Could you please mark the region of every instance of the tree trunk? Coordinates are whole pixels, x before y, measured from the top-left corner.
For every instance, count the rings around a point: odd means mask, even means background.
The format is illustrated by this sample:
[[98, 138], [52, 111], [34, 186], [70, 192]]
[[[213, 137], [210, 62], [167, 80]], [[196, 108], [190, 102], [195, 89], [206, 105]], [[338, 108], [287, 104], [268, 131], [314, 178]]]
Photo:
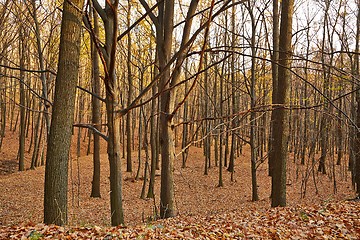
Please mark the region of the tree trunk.
[[25, 30], [22, 24], [21, 25], [19, 31], [19, 41], [20, 69], [21, 67], [20, 74], [20, 122], [19, 143], [19, 148], [18, 152], [19, 162], [18, 170], [20, 171], [24, 171], [25, 169], [24, 163], [25, 141], [25, 91], [24, 87], [25, 83], [25, 72], [22, 70], [25, 69], [25, 38], [24, 33], [25, 35]]
[[49, 224], [63, 225], [68, 223], [67, 206], [68, 170], [68, 163], [73, 121], [76, 88], [78, 76], [81, 36], [81, 12], [77, 11], [82, 8], [83, 1], [79, 0], [73, 0], [72, 2], [64, 1], [63, 14], [61, 26], [60, 46], [59, 55], [58, 68], [56, 80], [55, 96], [53, 108], [52, 119], [46, 157], [44, 204], [44, 223]]
[[273, 159], [272, 184], [272, 200], [271, 207], [282, 206], [286, 206], [286, 176], [287, 146], [287, 113], [285, 109], [285, 105], [287, 102], [287, 96], [290, 77], [290, 73], [289, 69], [291, 64], [290, 60], [291, 56], [292, 19], [294, 0], [283, 0], [281, 4], [281, 18], [279, 48], [278, 84], [277, 87], [276, 106], [273, 112], [274, 116], [273, 137], [272, 149], [275, 159]]
[[[129, 111], [126, 116], [126, 137], [127, 135], [126, 148], [127, 167], [126, 171], [128, 172], [132, 172], [132, 158], [131, 154], [132, 150], [132, 126], [131, 121], [132, 123], [131, 111]], [[128, 91], [128, 106], [131, 102], [133, 89], [131, 65], [131, 49], [132, 45], [131, 40], [131, 36], [130, 31], [127, 36], [127, 69]], [[131, 4], [128, 0], [127, 18], [127, 22], [128, 28], [130, 25]], [[133, 124], [136, 124], [135, 121]]]
[[[166, 218], [175, 216], [174, 193], [173, 171], [175, 154], [174, 138], [173, 134], [172, 119], [169, 115], [171, 112], [170, 106], [171, 102], [171, 90], [163, 93], [160, 98], [160, 113], [159, 122], [161, 154], [161, 178], [160, 201], [160, 218]], [[173, 33], [174, 9], [174, 0], [165, 0], [159, 10], [159, 18], [161, 22], [157, 34], [158, 34], [158, 51], [160, 71], [163, 71], [171, 56], [172, 41]], [[159, 84], [159, 90], [162, 91], [170, 86], [168, 80], [170, 77], [170, 70], [164, 70], [166, 71], [161, 78]], [[161, 14], [161, 7], [163, 11]]]
[[[251, 168], [252, 190], [252, 201], [259, 201], [257, 186], [256, 165], [258, 156], [256, 150], [258, 147], [256, 141], [256, 131], [257, 127], [256, 112], [251, 110], [250, 117], [250, 137], [251, 159]], [[251, 20], [252, 27], [251, 44], [251, 52], [252, 56], [251, 61], [251, 74], [250, 91], [251, 105], [251, 109], [254, 109], [256, 104], [256, 76], [255, 78], [256, 71], [256, 47], [255, 43], [256, 39], [256, 26], [255, 19], [253, 13], [252, 7], [249, 2], [249, 6], [248, 8]]]
[[[356, 123], [357, 127], [356, 132], [355, 138], [356, 136], [355, 145], [355, 156], [354, 171], [353, 175], [354, 175], [355, 184], [356, 188], [355, 188], [357, 196], [360, 198], [360, 92], [358, 89], [356, 96], [357, 106]], [[355, 67], [354, 68], [355, 72], [354, 77], [355, 75], [355, 79], [359, 79], [360, 75], [360, 65], [359, 56], [360, 34], [360, 8], [358, 3], [357, 16], [357, 27], [356, 38], [356, 42], [354, 62]]]
[[[278, 78], [278, 72], [279, 50], [279, 34], [280, 36], [279, 29], [279, 2], [278, 0], [274, 0], [273, 3], [273, 41], [272, 64], [271, 66], [272, 70], [272, 104], [275, 104], [277, 102], [276, 97], [277, 97], [278, 83], [277, 84]], [[272, 176], [273, 162], [275, 157], [274, 154], [273, 143], [274, 139], [273, 135], [274, 123], [274, 111], [272, 111], [271, 116], [270, 126], [269, 141], [268, 147], [269, 151], [268, 156], [269, 154], [269, 161], [268, 159], [269, 169], [269, 176]], [[274, 106], [271, 108], [274, 109]]]
[[121, 159], [120, 136], [120, 116], [117, 112], [119, 107], [120, 100], [117, 93], [118, 85], [116, 79], [115, 64], [116, 66], [116, 50], [118, 22], [117, 14], [118, 4], [117, 0], [106, 1], [105, 9], [102, 8], [97, 0], [93, 0], [94, 7], [101, 17], [103, 21], [105, 30], [105, 44], [102, 49], [102, 55], [105, 60], [104, 64], [105, 76], [104, 80], [106, 92], [106, 110], [107, 114], [108, 140], [108, 144], [107, 146], [110, 169], [110, 194], [111, 216], [111, 223], [113, 227], [124, 223], [122, 203], [122, 182]]
[[120, 135], [120, 119], [116, 117], [114, 99], [111, 93], [107, 93], [106, 106], [107, 110], [108, 130], [109, 135], [108, 142], [108, 155], [110, 166], [110, 193], [111, 215], [111, 222], [112, 226], [117, 226], [121, 224], [124, 224], [124, 220], [122, 204], [122, 177], [121, 162]]
[[[91, 197], [101, 197], [100, 188], [100, 136], [96, 133], [92, 135], [94, 136], [93, 143], [93, 173]], [[99, 56], [95, 45], [92, 41], [91, 49], [92, 53], [92, 80], [93, 92], [99, 97], [101, 93], [100, 84], [99, 59]], [[100, 110], [101, 106], [99, 98], [92, 96], [92, 123], [97, 130], [102, 131], [100, 126], [101, 122], [101, 114]], [[94, 32], [97, 36], [99, 33], [98, 16], [95, 10], [93, 12], [94, 28]]]

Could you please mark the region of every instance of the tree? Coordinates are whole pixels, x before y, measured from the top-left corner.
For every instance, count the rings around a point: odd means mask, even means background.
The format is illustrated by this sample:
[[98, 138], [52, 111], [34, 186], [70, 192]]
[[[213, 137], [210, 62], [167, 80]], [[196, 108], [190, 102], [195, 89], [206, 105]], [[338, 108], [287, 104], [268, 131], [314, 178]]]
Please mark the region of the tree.
[[81, 12], [83, 0], [74, 0], [71, 2], [65, 0], [63, 4], [63, 12], [61, 26], [61, 31], [59, 52], [58, 69], [56, 79], [56, 85], [55, 94], [50, 131], [48, 142], [46, 158], [45, 179], [44, 206], [44, 222], [47, 224], [53, 224], [62, 225], [67, 224], [68, 219], [67, 212], [68, 165], [70, 147], [73, 121], [75, 100], [78, 76], [81, 36]]
[[[98, 134], [94, 134], [93, 151], [93, 173], [92, 186], [91, 197], [101, 197], [100, 190], [100, 137]], [[92, 77], [93, 83], [92, 83], [94, 95], [95, 93], [98, 97], [100, 94], [100, 84], [99, 61], [99, 55], [96, 47], [93, 41], [91, 45], [92, 67]], [[92, 123], [97, 130], [100, 131], [101, 115], [100, 109], [101, 105], [100, 106], [100, 101], [97, 96], [92, 96]], [[94, 9], [93, 12], [94, 32], [97, 36], [99, 34], [99, 30], [98, 17], [97, 13]]]
[[[25, 82], [25, 74], [24, 70], [20, 70], [20, 106], [21, 104], [20, 113], [20, 123], [19, 144], [19, 154], [18, 152], [19, 160], [19, 171], [24, 171], [25, 169], [24, 162], [25, 140], [25, 119], [25, 86], [24, 88]], [[25, 69], [25, 55], [26, 43], [25, 28], [24, 28], [22, 23], [21, 23], [19, 28], [19, 49], [20, 63], [20, 67], [21, 69]]]
[[[272, 87], [273, 85], [272, 94], [272, 104], [276, 103], [277, 92], [278, 82], [277, 84], [278, 75], [278, 71], [279, 49], [279, 2], [278, 0], [274, 0], [273, 3], [273, 49], [271, 58], [272, 62], [271, 66], [272, 70]], [[269, 168], [269, 176], [272, 176], [272, 172], [274, 159], [275, 158], [274, 153], [273, 143], [274, 139], [273, 140], [274, 118], [274, 111], [272, 111], [270, 124], [269, 145], [269, 158], [268, 162]]]
[[290, 67], [292, 27], [292, 20], [294, 0], [283, 0], [281, 4], [281, 18], [280, 29], [279, 52], [278, 80], [277, 87], [275, 107], [273, 111], [274, 117], [274, 127], [272, 132], [273, 136], [272, 150], [274, 155], [272, 176], [272, 200], [271, 207], [282, 206], [286, 206], [286, 166], [288, 146], [287, 143], [287, 113], [285, 109], [285, 105], [287, 102], [287, 96], [290, 77], [290, 73], [289, 69]]
[[[355, 157], [354, 175], [356, 188], [356, 190], [357, 196], [360, 197], [360, 128], [359, 130], [360, 124], [360, 93], [358, 89], [357, 91], [356, 98], [357, 104], [356, 125], [357, 123], [356, 136]], [[360, 11], [359, 2], [358, 0], [357, 19], [356, 44], [355, 48], [354, 67], [354, 75], [358, 80], [360, 76], [360, 60], [359, 54], [360, 50]]]
[[[173, 134], [172, 117], [168, 114], [172, 111], [171, 107], [172, 103], [172, 91], [165, 91], [160, 98], [160, 113], [159, 122], [161, 151], [161, 179], [160, 202], [160, 217], [166, 218], [175, 216], [174, 192], [173, 171], [173, 166], [175, 154], [174, 138]], [[172, 43], [174, 24], [174, 0], [166, 0], [161, 4], [159, 6], [159, 23], [157, 27], [157, 53], [159, 57], [159, 66], [160, 72], [165, 71], [159, 82], [159, 90], [163, 91], [171, 86], [168, 80], [170, 77], [170, 69], [165, 69], [165, 67], [168, 63], [171, 57]]]
[[102, 55], [104, 69], [105, 75], [104, 80], [106, 91], [106, 100], [105, 98], [107, 116], [108, 138], [107, 149], [110, 168], [110, 194], [111, 216], [111, 224], [114, 226], [124, 224], [124, 220], [122, 202], [122, 180], [120, 138], [120, 118], [121, 116], [118, 111], [120, 107], [119, 94], [117, 94], [118, 85], [117, 81], [115, 68], [116, 64], [117, 31], [118, 25], [118, 18], [117, 14], [119, 1], [115, 0], [107, 1], [103, 9], [97, 0], [93, 0], [94, 7], [100, 16], [103, 22], [105, 30], [105, 43], [102, 47], [96, 40], [98, 36], [93, 36], [96, 44]]
[[[127, 167], [126, 171], [128, 172], [132, 172], [132, 158], [131, 154], [132, 150], [132, 123], [131, 125], [132, 119], [132, 115], [131, 111], [129, 111], [126, 116], [126, 151]], [[132, 99], [133, 89], [133, 84], [131, 62], [132, 61], [131, 56], [132, 46], [131, 33], [129, 32], [127, 36], [127, 69], [128, 91], [128, 104], [130, 104]], [[127, 26], [130, 27], [131, 13], [131, 0], [128, 0], [127, 19]]]

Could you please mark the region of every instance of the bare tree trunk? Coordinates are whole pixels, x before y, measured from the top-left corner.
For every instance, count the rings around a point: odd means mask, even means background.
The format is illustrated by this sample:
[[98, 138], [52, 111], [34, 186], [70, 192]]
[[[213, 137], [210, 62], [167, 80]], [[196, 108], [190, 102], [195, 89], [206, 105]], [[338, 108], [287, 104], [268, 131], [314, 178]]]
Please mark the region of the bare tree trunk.
[[282, 206], [286, 206], [286, 176], [287, 146], [287, 113], [284, 106], [287, 102], [287, 97], [289, 81], [291, 76], [289, 70], [291, 63], [290, 61], [291, 55], [292, 19], [294, 4], [294, 0], [283, 0], [281, 4], [281, 18], [279, 48], [279, 59], [277, 89], [277, 95], [275, 104], [278, 104], [273, 112], [274, 116], [273, 135], [273, 142], [272, 144], [274, 157], [276, 157], [272, 163], [273, 164], [272, 179], [272, 200], [271, 207]]
[[[183, 117], [183, 122], [185, 123], [183, 126], [182, 143], [181, 148], [182, 146], [182, 168], [185, 168], [188, 155], [188, 150], [187, 146], [188, 142], [188, 122], [187, 124], [188, 118], [188, 101], [186, 101], [184, 102]], [[188, 82], [185, 83], [184, 92], [186, 93], [188, 90]], [[188, 79], [188, 75], [186, 71], [185, 74], [185, 79]], [[186, 69], [188, 69], [188, 62], [186, 59]]]
[[[272, 70], [272, 104], [275, 104], [277, 101], [276, 96], [277, 98], [278, 82], [278, 72], [279, 50], [279, 35], [280, 37], [279, 28], [279, 2], [278, 0], [274, 0], [273, 3], [273, 41], [272, 64], [271, 66]], [[268, 147], [269, 151], [268, 155], [269, 155], [268, 163], [269, 165], [269, 176], [272, 176], [273, 164], [275, 158], [274, 153], [273, 143], [274, 139], [273, 133], [274, 125], [274, 105], [272, 108], [273, 110], [271, 114], [270, 126], [269, 141]]]
[[[160, 135], [161, 157], [161, 179], [160, 202], [160, 218], [166, 218], [175, 216], [174, 192], [173, 171], [174, 166], [175, 150], [172, 123], [172, 118], [168, 115], [171, 111], [170, 107], [171, 101], [171, 91], [162, 92], [160, 99], [160, 110], [159, 125]], [[165, 0], [159, 7], [159, 18], [161, 23], [157, 30], [158, 40], [158, 46], [159, 65], [160, 71], [166, 71], [160, 79], [159, 90], [162, 91], [169, 87], [170, 70], [163, 70], [170, 59], [171, 53], [173, 32], [174, 10], [174, 0]]]
[[[328, 134], [329, 128], [328, 130], [329, 121], [328, 117], [329, 103], [325, 103], [323, 106], [323, 112], [321, 120], [320, 128], [320, 132], [321, 136], [320, 138], [321, 154], [318, 169], [319, 172], [326, 174], [325, 161], [327, 156], [328, 146]], [[325, 44], [327, 43], [326, 36], [326, 28], [329, 32], [328, 25], [328, 13], [330, 6], [329, 0], [324, 1], [325, 5], [325, 13], [323, 27], [323, 36], [321, 50], [321, 58], [324, 82], [323, 83], [323, 91], [325, 96], [329, 98], [329, 87], [330, 69], [326, 66], [325, 57], [326, 53], [325, 52]]]
[[26, 50], [25, 41], [25, 30], [22, 23], [21, 23], [19, 31], [19, 46], [20, 66], [21, 70], [20, 71], [20, 122], [19, 143], [19, 148], [18, 152], [19, 162], [18, 170], [20, 171], [24, 171], [25, 169], [24, 163], [25, 141], [25, 91], [24, 87], [25, 83], [25, 73], [23, 69], [25, 69], [25, 48]]
[[[131, 154], [132, 150], [132, 123], [131, 125], [132, 119], [132, 115], [131, 111], [129, 111], [126, 116], [126, 134], [127, 138], [126, 145], [126, 151], [127, 167], [126, 171], [128, 172], [132, 172], [132, 158]], [[131, 39], [131, 35], [130, 32], [127, 36], [127, 68], [128, 90], [128, 104], [132, 103], [131, 102], [133, 89], [131, 65], [131, 52], [132, 46]], [[127, 18], [127, 23], [128, 27], [130, 26], [131, 8], [131, 4], [130, 0], [128, 1]], [[135, 121], [133, 124], [136, 124]]]
[[[360, 199], [360, 128], [360, 93], [358, 89], [356, 96], [357, 105], [356, 122], [357, 128], [355, 138], [356, 136], [355, 145], [355, 151], [354, 176], [357, 197], [359, 197]], [[358, 1], [357, 18], [357, 23], [356, 42], [354, 62], [355, 78], [359, 80], [360, 74], [360, 63], [359, 58], [360, 32], [360, 10], [359, 3]]]
[[[157, 133], [158, 133], [157, 129], [156, 118], [157, 120], [157, 115], [155, 115], [157, 103], [156, 99], [153, 99], [151, 105], [151, 111], [152, 115], [150, 121], [150, 134], [151, 156], [150, 179], [148, 191], [147, 196], [147, 198], [154, 198], [155, 195], [154, 192], [155, 177], [156, 171], [156, 166], [159, 157], [157, 145], [158, 140]], [[154, 85], [152, 89], [153, 96], [156, 92], [156, 85]]]
[[81, 33], [81, 13], [77, 9], [82, 9], [83, 1], [79, 0], [73, 0], [72, 3], [64, 0], [63, 15], [61, 26], [60, 46], [59, 55], [58, 68], [56, 82], [55, 96], [53, 108], [52, 121], [48, 143], [46, 158], [45, 179], [44, 206], [44, 222], [47, 224], [63, 225], [68, 223], [67, 204], [68, 172], [68, 162], [71, 139], [74, 111], [76, 88], [78, 77], [80, 51]]
[[[100, 170], [100, 136], [97, 134], [93, 134], [94, 141], [93, 144], [93, 171], [92, 186], [91, 197], [101, 197], [100, 188], [100, 175], [101, 177]], [[99, 56], [95, 45], [92, 41], [91, 49], [92, 59], [92, 80], [93, 92], [99, 97], [101, 93], [100, 84], [99, 59]], [[100, 126], [101, 122], [101, 115], [100, 110], [101, 106], [100, 101], [96, 96], [92, 96], [92, 123], [97, 130], [102, 131]], [[94, 24], [94, 32], [97, 36], [99, 33], [98, 16], [96, 11], [94, 9], [92, 13]]]
[[[257, 188], [256, 164], [258, 156], [256, 150], [257, 146], [256, 137], [257, 122], [256, 117], [256, 112], [251, 110], [250, 117], [250, 137], [251, 159], [251, 168], [252, 190], [252, 201], [257, 201], [259, 200]], [[256, 39], [256, 24], [252, 8], [254, 7], [249, 4], [248, 8], [251, 20], [252, 27], [251, 44], [251, 56], [252, 54], [251, 63], [251, 74], [250, 91], [251, 105], [251, 109], [254, 109], [256, 104], [256, 88], [255, 90], [256, 78], [255, 76], [256, 72], [256, 47], [255, 43]]]
[[111, 223], [113, 227], [124, 223], [123, 209], [122, 204], [122, 182], [121, 159], [120, 136], [120, 115], [116, 113], [120, 107], [120, 103], [119, 94], [117, 93], [118, 85], [116, 79], [115, 67], [116, 63], [116, 52], [117, 38], [118, 20], [117, 11], [119, 2], [116, 0], [107, 1], [105, 5], [105, 9], [102, 8], [97, 0], [93, 0], [94, 7], [99, 14], [103, 21], [105, 30], [105, 46], [101, 48], [103, 57], [105, 60], [104, 64], [105, 76], [104, 80], [106, 91], [106, 110], [107, 114], [108, 140], [108, 146], [107, 146], [110, 169], [110, 195], [111, 217]]

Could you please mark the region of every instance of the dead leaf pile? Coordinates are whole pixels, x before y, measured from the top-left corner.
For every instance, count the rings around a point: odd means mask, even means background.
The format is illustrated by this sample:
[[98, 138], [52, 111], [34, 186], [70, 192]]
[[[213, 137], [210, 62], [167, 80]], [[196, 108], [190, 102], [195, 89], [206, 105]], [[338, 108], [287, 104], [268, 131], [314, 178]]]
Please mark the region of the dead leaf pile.
[[[17, 134], [8, 133], [1, 150], [0, 167], [0, 239], [138, 239], [307, 239], [360, 239], [360, 202], [344, 201], [355, 196], [349, 175], [345, 166], [334, 166], [334, 170], [327, 166], [329, 170], [335, 171], [336, 181], [336, 189], [334, 189], [334, 179], [326, 175], [315, 173], [315, 177], [308, 181], [306, 187], [306, 195], [304, 196], [303, 180], [309, 171], [306, 165], [300, 165], [291, 159], [288, 163], [287, 207], [270, 209], [270, 201], [271, 179], [268, 175], [267, 163], [260, 165], [257, 171], [259, 202], [251, 202], [251, 193], [250, 148], [245, 146], [241, 155], [236, 159], [234, 181], [230, 181], [232, 175], [224, 169], [223, 174], [224, 187], [218, 187], [218, 168], [213, 165], [209, 170], [209, 175], [204, 176], [204, 157], [202, 148], [190, 147], [187, 168], [181, 168], [181, 158], [175, 161], [174, 181], [175, 185], [175, 203], [178, 217], [166, 220], [150, 221], [155, 218], [154, 208], [159, 206], [160, 184], [160, 177], [156, 175], [155, 188], [155, 199], [140, 199], [140, 194], [143, 184], [143, 180], [135, 180], [136, 170], [132, 173], [124, 172], [123, 191], [123, 203], [126, 227], [110, 227], [109, 166], [106, 153], [101, 156], [101, 198], [90, 198], [92, 175], [92, 155], [77, 158], [72, 157], [69, 164], [69, 226], [63, 227], [42, 225], [43, 210], [44, 166], [23, 172], [13, 172], [16, 161]], [[133, 158], [134, 169], [138, 167], [138, 154], [134, 151]], [[26, 166], [30, 166], [31, 157], [27, 159]], [[142, 154], [142, 173], [145, 154]], [[123, 160], [123, 170], [127, 161]], [[107, 150], [104, 144], [103, 150]]]
[[47, 238], [66, 239], [260, 239], [347, 239], [360, 239], [360, 202], [353, 202], [346, 201], [342, 202], [330, 203], [312, 207], [302, 206], [270, 209], [265, 211], [253, 209], [241, 209], [231, 212], [210, 216], [203, 217], [197, 216], [180, 216], [173, 218], [164, 220], [160, 220], [130, 227], [105, 227], [93, 226], [71, 227], [61, 227], [53, 225], [49, 225], [30, 223], [19, 226], [6, 226], [0, 227], [0, 239], [43, 239]]

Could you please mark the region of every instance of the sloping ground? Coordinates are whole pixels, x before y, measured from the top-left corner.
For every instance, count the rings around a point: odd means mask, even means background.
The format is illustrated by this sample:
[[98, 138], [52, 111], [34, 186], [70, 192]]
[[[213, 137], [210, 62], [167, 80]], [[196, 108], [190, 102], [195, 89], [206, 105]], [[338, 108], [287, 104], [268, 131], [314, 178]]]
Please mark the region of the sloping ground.
[[[143, 200], [139, 198], [143, 181], [134, 179], [137, 166], [137, 156], [134, 152], [134, 173], [124, 173], [124, 209], [127, 228], [109, 228], [110, 219], [109, 188], [109, 168], [106, 154], [102, 155], [101, 199], [90, 198], [92, 174], [92, 156], [73, 158], [70, 163], [72, 167], [69, 172], [69, 226], [65, 228], [40, 224], [43, 217], [43, 195], [44, 167], [0, 176], [0, 239], [27, 237], [33, 239], [44, 237], [70, 239], [74, 238], [95, 239], [102, 237], [108, 239], [115, 237], [146, 239], [151, 238], [163, 239], [196, 238], [220, 239], [247, 238], [245, 239], [274, 238], [286, 239], [323, 238], [327, 237], [334, 238], [360, 239], [359, 202], [350, 202], [345, 200], [355, 197], [350, 185], [350, 178], [345, 166], [335, 166], [337, 194], [334, 194], [334, 178], [315, 173], [318, 194], [316, 194], [312, 173], [307, 181], [305, 198], [300, 198], [301, 187], [304, 183], [303, 179], [310, 171], [304, 166], [296, 165], [290, 159], [288, 166], [288, 208], [269, 209], [270, 179], [267, 175], [267, 162], [258, 167], [258, 181], [260, 201], [251, 203], [250, 151], [246, 146], [242, 155], [236, 161], [235, 181], [231, 182], [229, 173], [224, 169], [224, 187], [218, 188], [218, 169], [213, 166], [210, 170], [208, 176], [204, 176], [202, 149], [191, 147], [186, 169], [181, 169], [181, 158], [176, 161], [174, 174], [176, 201], [179, 217], [163, 221], [151, 221], [154, 215], [154, 206], [159, 205], [159, 175], [156, 179], [156, 204], [151, 200]], [[12, 162], [16, 160], [3, 159]]]

